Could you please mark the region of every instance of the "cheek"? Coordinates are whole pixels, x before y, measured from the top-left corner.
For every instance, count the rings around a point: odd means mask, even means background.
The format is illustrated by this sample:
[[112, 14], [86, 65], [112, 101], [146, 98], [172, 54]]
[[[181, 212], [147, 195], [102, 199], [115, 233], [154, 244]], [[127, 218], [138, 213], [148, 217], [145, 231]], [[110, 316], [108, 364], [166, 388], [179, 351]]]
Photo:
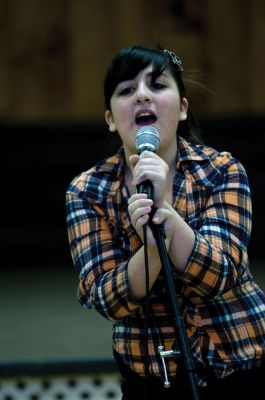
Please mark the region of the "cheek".
[[161, 108], [162, 108], [165, 110], [171, 111], [169, 112], [175, 111], [175, 113], [179, 113], [180, 111], [180, 101], [179, 97], [174, 95], [175, 96], [166, 97], [168, 98], [161, 99], [160, 104]]
[[174, 103], [167, 104], [165, 103], [161, 109], [162, 113], [162, 118], [166, 119], [168, 126], [170, 126], [170, 129], [179, 123], [180, 112], [178, 104]]
[[126, 102], [118, 102], [114, 104], [112, 109], [113, 115], [116, 120], [118, 120], [122, 119], [123, 116], [128, 113], [128, 106]]

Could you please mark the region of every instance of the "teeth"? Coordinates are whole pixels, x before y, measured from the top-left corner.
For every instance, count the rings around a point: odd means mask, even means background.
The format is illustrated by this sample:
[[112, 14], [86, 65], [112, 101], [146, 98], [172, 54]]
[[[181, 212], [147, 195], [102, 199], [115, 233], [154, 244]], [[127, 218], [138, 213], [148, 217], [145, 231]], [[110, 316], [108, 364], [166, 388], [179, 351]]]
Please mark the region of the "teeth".
[[135, 120], [137, 124], [141, 126], [153, 124], [156, 120], [157, 119], [155, 115], [151, 112], [145, 111], [147, 112], [143, 111], [144, 112], [139, 111], [139, 112], [136, 116]]
[[144, 113], [139, 113], [137, 116], [137, 118], [146, 117], [151, 117], [155, 116], [151, 113], [147, 112], [142, 112]]

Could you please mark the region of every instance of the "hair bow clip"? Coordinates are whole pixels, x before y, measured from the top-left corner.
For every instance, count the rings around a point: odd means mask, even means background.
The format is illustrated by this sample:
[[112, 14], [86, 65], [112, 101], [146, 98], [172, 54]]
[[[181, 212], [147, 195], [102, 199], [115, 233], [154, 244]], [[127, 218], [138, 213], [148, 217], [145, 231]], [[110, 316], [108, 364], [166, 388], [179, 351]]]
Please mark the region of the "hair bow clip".
[[172, 62], [178, 66], [179, 71], [183, 71], [182, 62], [180, 58], [173, 52], [166, 49], [164, 49], [164, 53], [166, 53], [169, 57]]

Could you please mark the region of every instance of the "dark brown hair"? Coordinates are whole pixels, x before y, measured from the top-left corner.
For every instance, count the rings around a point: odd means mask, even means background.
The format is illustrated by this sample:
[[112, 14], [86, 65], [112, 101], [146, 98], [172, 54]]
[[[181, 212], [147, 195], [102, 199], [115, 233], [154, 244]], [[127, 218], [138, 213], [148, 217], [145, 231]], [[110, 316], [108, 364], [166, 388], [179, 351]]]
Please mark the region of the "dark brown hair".
[[[164, 51], [164, 49], [140, 45], [125, 48], [120, 51], [115, 57], [108, 68], [104, 82], [104, 96], [106, 109], [111, 109], [110, 103], [113, 92], [119, 83], [128, 80], [133, 79], [141, 70], [145, 69], [148, 65], [152, 64], [153, 68], [153, 77], [154, 81], [164, 70], [169, 70], [175, 80], [179, 90], [180, 98], [186, 97], [186, 92], [182, 77], [182, 68], [179, 58], [169, 51]], [[180, 121], [178, 129], [178, 134], [190, 140], [194, 143], [201, 143], [202, 141], [197, 122], [189, 106], [186, 121]], [[177, 58], [179, 62], [175, 62]]]

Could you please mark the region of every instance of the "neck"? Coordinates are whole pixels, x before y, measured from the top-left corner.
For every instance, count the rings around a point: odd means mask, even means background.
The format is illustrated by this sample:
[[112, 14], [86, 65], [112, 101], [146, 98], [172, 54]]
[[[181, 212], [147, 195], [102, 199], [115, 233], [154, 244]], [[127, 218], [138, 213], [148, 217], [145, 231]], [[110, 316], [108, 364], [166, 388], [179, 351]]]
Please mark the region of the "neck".
[[176, 159], [177, 149], [177, 145], [175, 146], [171, 146], [171, 148], [167, 148], [164, 152], [162, 148], [161, 150], [157, 152], [158, 156], [160, 157], [168, 164], [170, 172], [171, 171], [175, 171], [176, 165]]

